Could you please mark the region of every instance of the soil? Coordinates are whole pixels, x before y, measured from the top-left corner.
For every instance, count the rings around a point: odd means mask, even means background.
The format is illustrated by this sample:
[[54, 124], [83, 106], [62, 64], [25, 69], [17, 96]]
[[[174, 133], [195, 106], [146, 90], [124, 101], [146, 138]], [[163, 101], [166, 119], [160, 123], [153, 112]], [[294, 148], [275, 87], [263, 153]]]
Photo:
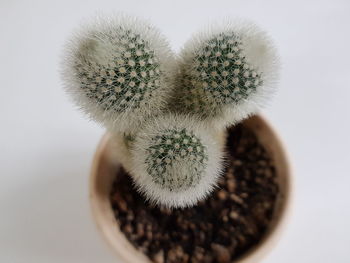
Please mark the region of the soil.
[[117, 176], [110, 196], [113, 209], [120, 228], [130, 242], [139, 250], [148, 256], [153, 262], [160, 263], [205, 262], [226, 263], [236, 259], [257, 244], [262, 239], [273, 216], [278, 189], [274, 164], [269, 155], [253, 133], [241, 124], [230, 129], [226, 147], [227, 155], [227, 166], [224, 174], [221, 179], [218, 187], [208, 198], [192, 208], [170, 210], [153, 206], [147, 203], [142, 196], [134, 190], [130, 176], [122, 169]]

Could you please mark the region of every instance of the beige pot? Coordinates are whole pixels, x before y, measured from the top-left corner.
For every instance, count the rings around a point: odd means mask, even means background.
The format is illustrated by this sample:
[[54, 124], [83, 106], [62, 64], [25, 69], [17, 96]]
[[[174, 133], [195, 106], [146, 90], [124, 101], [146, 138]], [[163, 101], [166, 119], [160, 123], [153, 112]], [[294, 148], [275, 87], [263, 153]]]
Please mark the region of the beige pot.
[[[118, 257], [120, 262], [128, 263], [151, 262], [145, 255], [135, 249], [119, 229], [113, 213], [109, 198], [112, 185], [120, 165], [113, 152], [111, 145], [111, 138], [107, 133], [102, 139], [98, 147], [94, 158], [90, 180], [90, 198], [92, 213], [96, 223], [102, 235]], [[246, 263], [260, 262], [265, 254], [273, 248], [278, 239], [285, 224], [291, 201], [291, 177], [288, 160], [284, 149], [279, 139], [276, 134], [267, 122], [259, 116], [254, 116], [244, 121], [243, 124], [253, 130], [259, 139], [276, 163], [276, 168], [280, 190], [276, 205], [274, 217], [265, 235], [259, 243], [239, 258], [235, 262]], [[117, 146], [114, 141], [113, 147]]]

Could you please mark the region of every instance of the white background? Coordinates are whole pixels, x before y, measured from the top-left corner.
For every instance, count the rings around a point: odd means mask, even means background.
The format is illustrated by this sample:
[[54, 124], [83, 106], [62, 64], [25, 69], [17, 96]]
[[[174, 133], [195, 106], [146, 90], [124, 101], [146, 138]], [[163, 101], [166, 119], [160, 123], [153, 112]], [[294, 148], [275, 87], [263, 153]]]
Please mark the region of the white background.
[[172, 47], [177, 51], [193, 32], [209, 22], [226, 17], [246, 17], [256, 21], [272, 35], [280, 51], [283, 66], [279, 92], [272, 103], [264, 112], [284, 141], [290, 154], [294, 170], [295, 188], [294, 209], [288, 228], [279, 244], [263, 262], [270, 263], [350, 262], [350, 174], [349, 170], [350, 142], [349, 106], [350, 92], [350, 1], [265, 1], [221, 1], [217, 0], [205, 1], [118, 1], [20, 1], [0, 0], [0, 7], [0, 181], [0, 263], [54, 263], [58, 262], [77, 263], [116, 262], [114, 256], [105, 245], [96, 230], [90, 216], [88, 200], [88, 175], [94, 150], [104, 131], [94, 123], [90, 122], [77, 111], [62, 90], [59, 74], [59, 64], [63, 44], [73, 29], [80, 23], [81, 19], [93, 15], [97, 11], [122, 11], [148, 18], [159, 27], [170, 40]]

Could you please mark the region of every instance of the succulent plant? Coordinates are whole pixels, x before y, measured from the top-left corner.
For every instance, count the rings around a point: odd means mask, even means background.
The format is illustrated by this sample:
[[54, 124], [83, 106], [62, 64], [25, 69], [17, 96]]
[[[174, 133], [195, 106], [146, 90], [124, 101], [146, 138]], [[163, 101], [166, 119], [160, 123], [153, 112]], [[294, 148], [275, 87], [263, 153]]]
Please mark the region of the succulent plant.
[[165, 107], [173, 85], [172, 79], [173, 55], [167, 42], [154, 27], [145, 21], [124, 16], [116, 18], [100, 18], [85, 26], [76, 33], [67, 46], [63, 74], [67, 91], [72, 95], [75, 101], [90, 117], [113, 131], [134, 132], [144, 120], [161, 112]]
[[131, 149], [132, 163], [132, 176], [138, 188], [149, 200], [158, 204], [170, 207], [183, 207], [195, 204], [199, 200], [203, 199], [215, 186], [222, 167], [221, 161], [223, 153], [222, 146], [214, 135], [210, 131], [198, 124], [192, 119], [185, 116], [166, 115], [149, 122], [136, 137]]
[[266, 34], [253, 24], [241, 21], [228, 23], [223, 26], [217, 26], [206, 32], [201, 32], [196, 35], [186, 44], [181, 53], [180, 72], [178, 79], [182, 81], [176, 91], [178, 100], [175, 104], [178, 111], [194, 115], [210, 125], [221, 127], [235, 123], [256, 112], [264, 104], [274, 91], [278, 73], [279, 64], [278, 57], [271, 41]]
[[208, 195], [216, 184], [223, 167], [222, 161], [224, 153], [225, 127], [235, 123], [252, 114], [264, 105], [274, 90], [278, 74], [279, 61], [271, 41], [266, 34], [251, 23], [243, 22], [225, 24], [197, 34], [185, 46], [176, 62], [167, 42], [154, 27], [145, 21], [120, 15], [119, 18], [97, 19], [76, 33], [67, 46], [63, 73], [66, 89], [73, 97], [77, 105], [81, 108], [93, 119], [107, 127], [112, 134], [115, 151], [115, 158], [119, 160], [130, 174], [139, 190], [152, 202], [169, 207], [186, 207], [194, 204]]

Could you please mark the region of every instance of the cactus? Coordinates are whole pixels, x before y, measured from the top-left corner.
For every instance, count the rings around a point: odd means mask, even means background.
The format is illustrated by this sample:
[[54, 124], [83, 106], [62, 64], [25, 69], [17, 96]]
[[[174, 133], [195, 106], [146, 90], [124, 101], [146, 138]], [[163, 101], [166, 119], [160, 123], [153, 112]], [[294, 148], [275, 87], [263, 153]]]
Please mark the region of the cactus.
[[170, 207], [183, 207], [195, 204], [210, 192], [215, 185], [221, 170], [222, 146], [210, 132], [191, 119], [183, 116], [169, 115], [158, 118], [147, 124], [143, 131], [136, 136], [131, 152], [132, 158], [132, 171], [133, 177], [138, 188], [150, 201]]
[[119, 160], [130, 174], [137, 187], [150, 202], [169, 207], [184, 207], [193, 205], [207, 196], [215, 186], [223, 168], [222, 160], [224, 155], [225, 127], [235, 123], [252, 114], [264, 105], [274, 91], [278, 74], [278, 57], [269, 37], [253, 24], [245, 22], [229, 23], [195, 35], [184, 47], [177, 62], [166, 41], [155, 28], [144, 21], [122, 16], [118, 18], [102, 19], [95, 21], [78, 32], [67, 47], [63, 73], [66, 89], [73, 97], [76, 103], [93, 119], [107, 127], [112, 134], [112, 145], [115, 149], [114, 157]]
[[193, 115], [213, 126], [223, 127], [237, 122], [254, 113], [263, 106], [274, 90], [278, 73], [278, 57], [268, 36], [253, 24], [246, 22], [232, 22], [227, 25], [214, 28], [208, 32], [201, 32], [194, 36], [185, 46], [181, 53], [180, 74], [177, 79], [183, 80], [177, 91], [178, 95], [177, 110]]
[[164, 109], [173, 85], [171, 79], [173, 63], [173, 56], [166, 41], [155, 28], [144, 21], [123, 16], [116, 19], [100, 19], [82, 28], [72, 39], [67, 47], [63, 73], [67, 91], [72, 94], [77, 104], [93, 119], [103, 124], [111, 130], [133, 133], [142, 122], [151, 116], [159, 114]]

